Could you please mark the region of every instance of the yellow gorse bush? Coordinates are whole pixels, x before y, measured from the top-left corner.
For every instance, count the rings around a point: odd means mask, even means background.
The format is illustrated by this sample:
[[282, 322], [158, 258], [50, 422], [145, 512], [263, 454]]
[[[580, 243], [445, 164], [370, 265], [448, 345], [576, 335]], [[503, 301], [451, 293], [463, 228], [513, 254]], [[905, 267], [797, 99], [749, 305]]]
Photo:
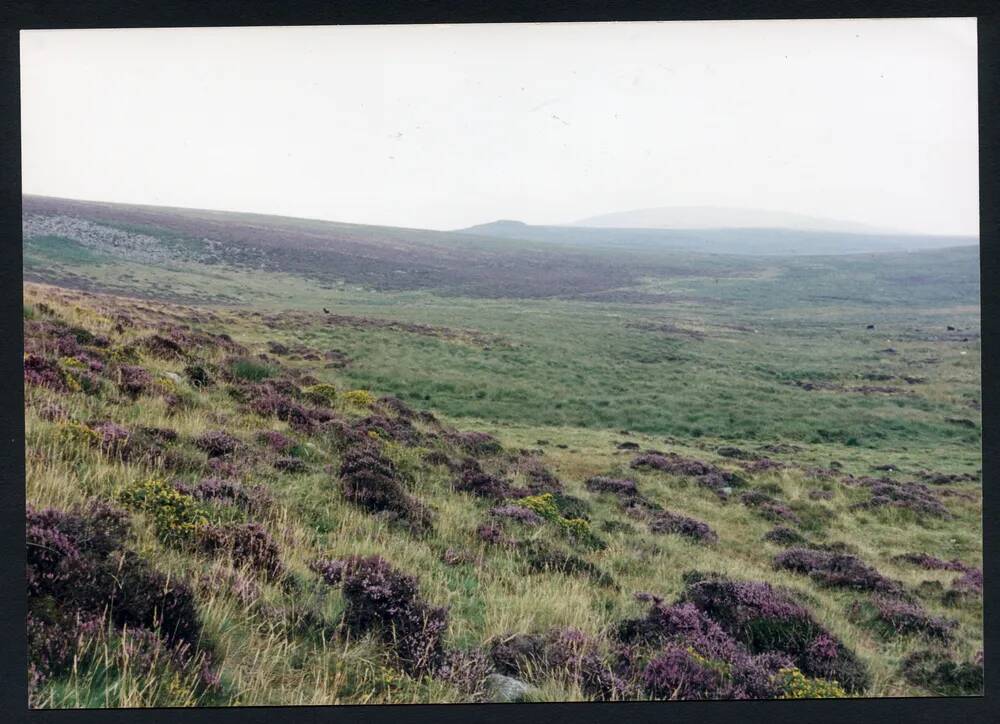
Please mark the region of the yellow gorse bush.
[[359, 389], [357, 390], [351, 390], [344, 393], [344, 398], [353, 404], [364, 407], [370, 407], [375, 403], [376, 399], [374, 395], [368, 390]]
[[337, 391], [334, 385], [327, 383], [320, 383], [303, 388], [303, 392], [307, 399], [320, 404], [331, 403], [337, 398]]
[[207, 518], [202, 508], [193, 497], [180, 492], [162, 480], [153, 478], [143, 481], [138, 481], [125, 488], [119, 496], [122, 503], [129, 507], [146, 513], [151, 516], [157, 536], [165, 543], [172, 545], [179, 545], [192, 540], [199, 527], [208, 524]]
[[550, 492], [538, 495], [525, 497], [519, 501], [521, 505], [532, 510], [545, 519], [556, 524], [563, 534], [580, 542], [589, 547], [599, 548], [603, 545], [599, 538], [592, 532], [589, 522], [581, 518], [566, 518], [561, 515], [554, 497]]
[[779, 698], [784, 699], [840, 698], [847, 697], [847, 692], [835, 681], [829, 681], [821, 679], [815, 679], [807, 677], [796, 667], [781, 668], [776, 675], [776, 680], [783, 692]]
[[60, 425], [59, 434], [62, 441], [67, 444], [74, 444], [86, 446], [92, 446], [97, 444], [100, 439], [100, 435], [94, 430], [85, 424], [74, 421], [68, 421]]
[[520, 500], [520, 504], [525, 507], [529, 508], [545, 519], [551, 521], [555, 521], [561, 517], [553, 495], [549, 493], [545, 493], [540, 495], [526, 497]]

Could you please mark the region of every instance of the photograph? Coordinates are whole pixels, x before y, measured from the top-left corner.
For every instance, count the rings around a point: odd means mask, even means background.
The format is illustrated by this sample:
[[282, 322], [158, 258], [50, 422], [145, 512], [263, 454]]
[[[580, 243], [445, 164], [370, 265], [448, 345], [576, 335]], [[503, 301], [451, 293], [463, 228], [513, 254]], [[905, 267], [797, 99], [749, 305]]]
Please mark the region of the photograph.
[[981, 331], [979, 30], [977, 17], [900, 18], [130, 27], [19, 29], [19, 80], [25, 533], [23, 589], [27, 660], [16, 664], [31, 709], [144, 709], [446, 704], [656, 702], [661, 717], [685, 701], [729, 701], [736, 717], [756, 700], [984, 697], [983, 389]]

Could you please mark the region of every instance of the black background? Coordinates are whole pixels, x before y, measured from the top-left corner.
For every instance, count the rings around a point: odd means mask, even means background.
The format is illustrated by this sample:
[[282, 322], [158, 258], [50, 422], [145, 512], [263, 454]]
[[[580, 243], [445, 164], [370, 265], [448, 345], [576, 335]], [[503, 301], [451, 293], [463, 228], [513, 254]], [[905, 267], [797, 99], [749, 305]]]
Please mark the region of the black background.
[[[521, 1], [407, 2], [403, 0], [258, 2], [240, 1], [106, 2], [100, 1], [0, 2], [0, 296], [0, 528], [0, 721], [63, 722], [182, 722], [186, 724], [278, 722], [309, 724], [313, 722], [431, 723], [592, 722], [756, 722], [810, 724], [817, 722], [877, 721], [883, 723], [1000, 722], [1000, 659], [996, 623], [998, 495], [993, 490], [998, 450], [997, 383], [993, 375], [1000, 336], [998, 297], [998, 153], [995, 115], [999, 107], [998, 2], [808, 0], [571, 2]], [[275, 707], [200, 709], [29, 711], [27, 707], [24, 558], [24, 449], [22, 368], [20, 131], [18, 30], [40, 28], [138, 27], [508, 22], [903, 17], [920, 16], [978, 16], [979, 48], [980, 184], [982, 303], [984, 545], [986, 697], [979, 698], [871, 699], [767, 702], [571, 703], [564, 704]]]

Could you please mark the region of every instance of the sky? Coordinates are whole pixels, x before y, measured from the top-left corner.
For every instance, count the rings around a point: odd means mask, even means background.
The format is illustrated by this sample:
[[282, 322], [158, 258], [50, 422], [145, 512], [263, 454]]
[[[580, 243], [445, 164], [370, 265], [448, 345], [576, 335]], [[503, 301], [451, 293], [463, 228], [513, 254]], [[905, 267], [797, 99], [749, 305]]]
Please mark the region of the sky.
[[555, 225], [605, 213], [663, 206], [716, 206], [772, 210], [832, 218], [915, 233], [978, 234], [977, 48], [975, 19], [946, 19], [517, 24], [21, 31], [23, 192], [71, 198], [266, 213], [350, 222], [451, 230], [500, 218]]

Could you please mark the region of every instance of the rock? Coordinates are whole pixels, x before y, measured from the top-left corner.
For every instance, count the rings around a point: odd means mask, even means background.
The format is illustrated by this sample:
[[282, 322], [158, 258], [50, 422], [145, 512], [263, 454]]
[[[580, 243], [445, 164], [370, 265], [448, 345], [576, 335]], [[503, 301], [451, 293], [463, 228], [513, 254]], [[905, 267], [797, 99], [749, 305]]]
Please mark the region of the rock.
[[511, 703], [520, 701], [527, 695], [533, 691], [533, 687], [517, 679], [497, 673], [493, 673], [487, 676], [484, 681], [485, 689], [489, 701], [497, 703]]
[[168, 371], [163, 373], [164, 377], [165, 377], [175, 383], [180, 383], [182, 378], [179, 374], [172, 372]]

